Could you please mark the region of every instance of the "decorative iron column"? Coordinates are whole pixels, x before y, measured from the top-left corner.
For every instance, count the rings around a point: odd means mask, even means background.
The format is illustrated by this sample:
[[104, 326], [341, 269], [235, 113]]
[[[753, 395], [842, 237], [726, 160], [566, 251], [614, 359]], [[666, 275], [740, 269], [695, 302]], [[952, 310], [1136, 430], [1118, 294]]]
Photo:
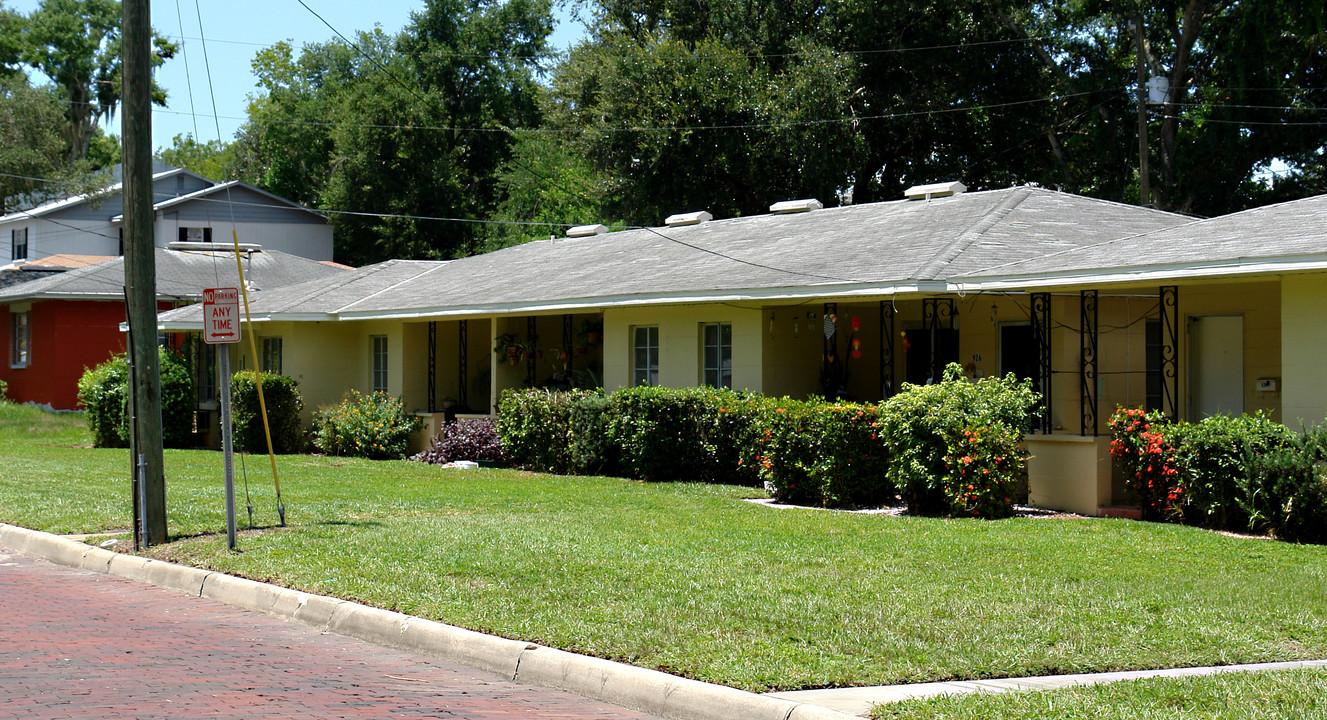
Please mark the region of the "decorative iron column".
[[896, 312], [892, 300], [879, 302], [880, 330], [880, 376], [882, 392], [882, 399], [887, 399], [893, 396], [894, 392], [895, 363], [894, 348], [894, 332]]
[[460, 320], [458, 331], [458, 402], [461, 407], [468, 409], [468, 320]]
[[1034, 345], [1037, 353], [1037, 372], [1033, 379], [1033, 387], [1041, 396], [1041, 409], [1038, 428], [1042, 434], [1050, 434], [1052, 429], [1052, 392], [1051, 331], [1050, 313], [1051, 309], [1051, 293], [1033, 293], [1031, 297], [1031, 319]]
[[1179, 337], [1178, 286], [1161, 286], [1160, 291], [1161, 353], [1161, 380], [1162, 410], [1171, 420], [1178, 420], [1179, 382], [1178, 374], [1180, 349]]
[[428, 351], [427, 378], [428, 412], [436, 413], [436, 372], [437, 350], [437, 330], [435, 321], [429, 321], [428, 326]]
[[1080, 293], [1080, 394], [1081, 412], [1080, 435], [1087, 436], [1090, 427], [1092, 436], [1098, 436], [1097, 422], [1098, 402], [1097, 379], [1099, 374], [1098, 359], [1098, 322], [1099, 318], [1098, 303], [1098, 292], [1094, 290], [1085, 290]]
[[924, 298], [923, 303], [923, 325], [930, 342], [930, 354], [929, 363], [931, 382], [938, 383], [943, 379], [943, 368], [939, 348], [939, 330], [953, 330], [954, 306], [952, 298]]
[[537, 370], [536, 364], [537, 319], [534, 315], [527, 318], [527, 342], [526, 377], [525, 386], [532, 388], [535, 386], [535, 379]]

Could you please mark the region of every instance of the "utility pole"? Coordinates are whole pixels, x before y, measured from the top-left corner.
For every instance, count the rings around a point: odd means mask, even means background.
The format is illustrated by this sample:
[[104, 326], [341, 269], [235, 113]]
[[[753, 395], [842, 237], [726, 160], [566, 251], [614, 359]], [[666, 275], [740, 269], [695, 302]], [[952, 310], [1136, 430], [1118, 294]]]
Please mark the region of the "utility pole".
[[157, 307], [155, 285], [154, 229], [151, 144], [151, 35], [149, 0], [122, 0], [122, 113], [123, 213], [125, 277], [131, 344], [129, 349], [135, 369], [132, 389], [136, 444], [133, 462], [142, 500], [143, 533], [147, 545], [162, 544], [167, 541], [167, 532], [162, 440], [160, 367], [157, 345]]
[[1139, 156], [1139, 187], [1140, 205], [1151, 206], [1149, 158], [1147, 118], [1147, 89], [1146, 58], [1143, 21], [1141, 14], [1137, 14], [1130, 23], [1134, 31], [1136, 44], [1137, 103]]

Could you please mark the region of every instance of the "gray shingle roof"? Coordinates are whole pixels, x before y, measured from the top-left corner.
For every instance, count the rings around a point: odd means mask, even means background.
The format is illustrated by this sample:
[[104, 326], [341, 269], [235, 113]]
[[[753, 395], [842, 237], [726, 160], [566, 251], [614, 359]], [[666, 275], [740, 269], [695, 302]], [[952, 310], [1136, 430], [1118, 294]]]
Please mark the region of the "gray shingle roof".
[[[238, 286], [238, 272], [233, 254], [222, 251], [182, 251], [157, 248], [155, 254], [157, 295], [160, 300], [199, 300], [203, 288]], [[0, 302], [34, 299], [118, 299], [122, 296], [125, 279], [123, 257], [66, 272], [0, 290]], [[320, 279], [349, 272], [344, 268], [276, 251], [255, 252], [244, 263], [245, 278], [254, 289], [272, 289], [309, 280]]]
[[462, 308], [506, 309], [601, 304], [616, 301], [645, 301], [749, 294], [766, 297], [852, 290], [885, 292], [930, 281], [940, 281], [955, 273], [1096, 243], [1125, 234], [1134, 234], [1191, 222], [1183, 216], [1036, 188], [1019, 187], [923, 201], [902, 201], [843, 207], [790, 215], [766, 215], [715, 221], [687, 227], [639, 229], [581, 238], [539, 241], [455, 261], [442, 269], [343, 307], [342, 316], [406, 315]]
[[[471, 315], [603, 306], [615, 303], [675, 302], [723, 299], [885, 294], [945, 287], [946, 280], [956, 274], [1098, 244], [1111, 239], [1187, 224], [1193, 220], [1179, 215], [1031, 187], [1020, 187], [921, 201], [901, 201], [852, 206], [788, 215], [765, 215], [714, 221], [692, 226], [636, 229], [587, 237], [539, 241], [448, 262], [392, 261], [360, 269], [332, 283], [317, 283], [261, 293], [250, 300], [254, 316], [298, 318], [314, 316], [353, 318]], [[202, 321], [197, 310], [179, 309], [161, 317], [176, 328]]]
[[1003, 277], [1063, 276], [1126, 270], [1138, 273], [1151, 269], [1159, 274], [1191, 272], [1220, 265], [1228, 270], [1280, 261], [1292, 261], [1327, 266], [1327, 194], [1263, 207], [1141, 234], [1129, 234], [1039, 257], [1007, 261], [969, 272], [967, 276], [975, 279]]

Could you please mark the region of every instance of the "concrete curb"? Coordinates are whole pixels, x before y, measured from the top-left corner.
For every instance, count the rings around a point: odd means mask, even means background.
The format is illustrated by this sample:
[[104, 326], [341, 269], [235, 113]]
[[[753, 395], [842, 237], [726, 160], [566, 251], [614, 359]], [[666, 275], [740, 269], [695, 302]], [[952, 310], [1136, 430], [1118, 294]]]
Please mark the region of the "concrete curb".
[[211, 571], [117, 553], [55, 535], [0, 523], [0, 546], [71, 567], [105, 573], [176, 590], [183, 593], [301, 622], [319, 629], [402, 650], [424, 654], [493, 672], [524, 684], [573, 692], [593, 699], [676, 720], [858, 720], [856, 716], [805, 703], [770, 697], [524, 642], [492, 636], [407, 615], [329, 597], [314, 595]]

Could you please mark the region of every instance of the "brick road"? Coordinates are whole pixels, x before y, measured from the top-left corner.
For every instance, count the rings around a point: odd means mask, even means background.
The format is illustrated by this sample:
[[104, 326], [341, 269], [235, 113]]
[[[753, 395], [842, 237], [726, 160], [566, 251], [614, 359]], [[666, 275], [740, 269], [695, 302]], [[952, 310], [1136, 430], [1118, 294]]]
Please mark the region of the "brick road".
[[116, 577], [62, 567], [0, 548], [0, 718], [72, 718], [106, 720], [122, 718], [471, 718], [475, 719], [632, 718], [652, 717], [566, 693], [520, 685], [485, 672], [321, 632], [310, 627]]

